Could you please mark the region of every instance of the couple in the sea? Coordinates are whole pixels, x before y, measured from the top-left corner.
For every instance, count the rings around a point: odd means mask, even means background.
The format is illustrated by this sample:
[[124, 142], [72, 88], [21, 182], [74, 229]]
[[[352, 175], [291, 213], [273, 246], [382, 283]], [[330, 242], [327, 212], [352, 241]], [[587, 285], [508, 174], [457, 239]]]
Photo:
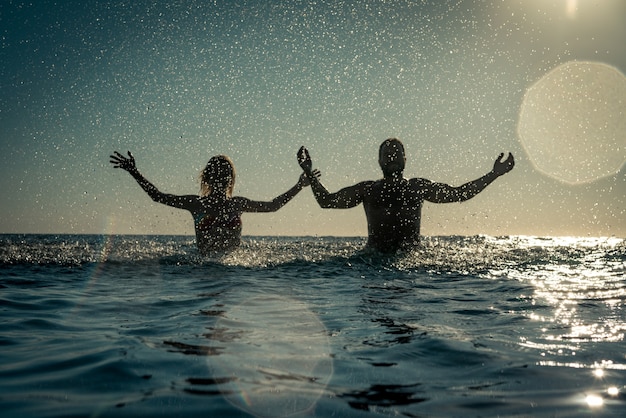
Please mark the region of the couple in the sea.
[[368, 225], [368, 235], [367, 248], [386, 253], [412, 249], [419, 243], [421, 210], [424, 201], [436, 203], [461, 202], [476, 196], [497, 178], [511, 171], [514, 166], [514, 159], [511, 153], [504, 161], [501, 153], [496, 160], [492, 170], [483, 176], [457, 187], [420, 178], [405, 179], [403, 175], [406, 159], [403, 143], [395, 137], [383, 141], [379, 149], [379, 163], [383, 173], [383, 179], [372, 181], [364, 181], [342, 189], [334, 193], [329, 193], [319, 180], [320, 172], [312, 168], [312, 162], [307, 148], [301, 147], [297, 154], [298, 162], [303, 171], [297, 183], [287, 191], [268, 202], [255, 201], [247, 198], [232, 195], [235, 182], [235, 171], [233, 163], [227, 156], [219, 155], [211, 158], [200, 175], [201, 188], [200, 195], [175, 195], [162, 193], [138, 172], [133, 155], [129, 152], [127, 157], [115, 151], [110, 161], [115, 168], [121, 168], [129, 172], [147, 194], [156, 202], [189, 211], [194, 219], [197, 245], [202, 254], [232, 250], [240, 245], [242, 228], [241, 215], [245, 212], [275, 212], [290, 201], [303, 188], [310, 185], [318, 204], [323, 208], [351, 208], [363, 203]]

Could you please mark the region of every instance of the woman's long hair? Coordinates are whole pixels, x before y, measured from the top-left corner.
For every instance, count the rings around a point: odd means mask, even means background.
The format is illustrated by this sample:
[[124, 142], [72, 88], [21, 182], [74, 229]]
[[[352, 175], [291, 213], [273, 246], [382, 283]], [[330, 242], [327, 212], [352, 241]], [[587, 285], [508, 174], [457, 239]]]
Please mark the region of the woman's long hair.
[[224, 191], [227, 197], [232, 197], [235, 181], [236, 174], [233, 162], [228, 156], [223, 155], [219, 155], [211, 158], [204, 169], [200, 174], [200, 196], [207, 196], [218, 190]]

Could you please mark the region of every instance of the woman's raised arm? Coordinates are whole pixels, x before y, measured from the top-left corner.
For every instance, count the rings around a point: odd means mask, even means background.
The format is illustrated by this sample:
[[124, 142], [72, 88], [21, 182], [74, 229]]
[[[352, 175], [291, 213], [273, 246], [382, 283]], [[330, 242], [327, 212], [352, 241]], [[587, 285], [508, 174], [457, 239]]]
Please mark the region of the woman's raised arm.
[[138, 171], [134, 157], [130, 151], [127, 152], [128, 158], [116, 151], [110, 156], [110, 160], [114, 168], [120, 168], [128, 172], [137, 182], [140, 186], [150, 197], [153, 201], [176, 208], [189, 210], [193, 210], [200, 204], [198, 196], [192, 195], [176, 195], [163, 193], [160, 191]]

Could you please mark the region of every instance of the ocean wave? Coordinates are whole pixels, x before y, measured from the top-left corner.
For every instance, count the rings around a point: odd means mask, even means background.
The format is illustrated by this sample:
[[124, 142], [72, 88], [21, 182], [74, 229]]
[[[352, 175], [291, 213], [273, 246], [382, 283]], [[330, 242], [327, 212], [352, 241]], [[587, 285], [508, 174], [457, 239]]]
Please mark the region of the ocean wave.
[[626, 244], [623, 238], [574, 238], [510, 236], [500, 237], [482, 236], [446, 236], [424, 237], [420, 246], [413, 251], [390, 256], [364, 250], [365, 238], [321, 237], [244, 237], [241, 247], [233, 252], [203, 256], [196, 249], [193, 237], [183, 236], [75, 235], [1, 235], [0, 240], [0, 266], [84, 266], [94, 264], [130, 264], [134, 266], [157, 263], [165, 265], [214, 265], [250, 268], [264, 268], [283, 265], [291, 266], [326, 263], [330, 266], [388, 268], [401, 271], [438, 272], [455, 272], [459, 274], [478, 274], [513, 268], [563, 262], [623, 263], [626, 258]]

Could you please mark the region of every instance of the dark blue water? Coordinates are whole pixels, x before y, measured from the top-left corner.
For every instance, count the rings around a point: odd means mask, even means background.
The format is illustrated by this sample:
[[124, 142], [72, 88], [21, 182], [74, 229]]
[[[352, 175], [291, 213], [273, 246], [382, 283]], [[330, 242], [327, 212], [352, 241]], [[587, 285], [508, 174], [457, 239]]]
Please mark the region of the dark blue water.
[[190, 237], [0, 235], [0, 408], [3, 417], [134, 416], [236, 417], [261, 416], [369, 417], [374, 416], [622, 416], [626, 408], [626, 327], [625, 240], [612, 238], [458, 237], [426, 237], [422, 248], [410, 254], [386, 257], [363, 253], [361, 238], [246, 238], [241, 249], [227, 256], [200, 258]]

